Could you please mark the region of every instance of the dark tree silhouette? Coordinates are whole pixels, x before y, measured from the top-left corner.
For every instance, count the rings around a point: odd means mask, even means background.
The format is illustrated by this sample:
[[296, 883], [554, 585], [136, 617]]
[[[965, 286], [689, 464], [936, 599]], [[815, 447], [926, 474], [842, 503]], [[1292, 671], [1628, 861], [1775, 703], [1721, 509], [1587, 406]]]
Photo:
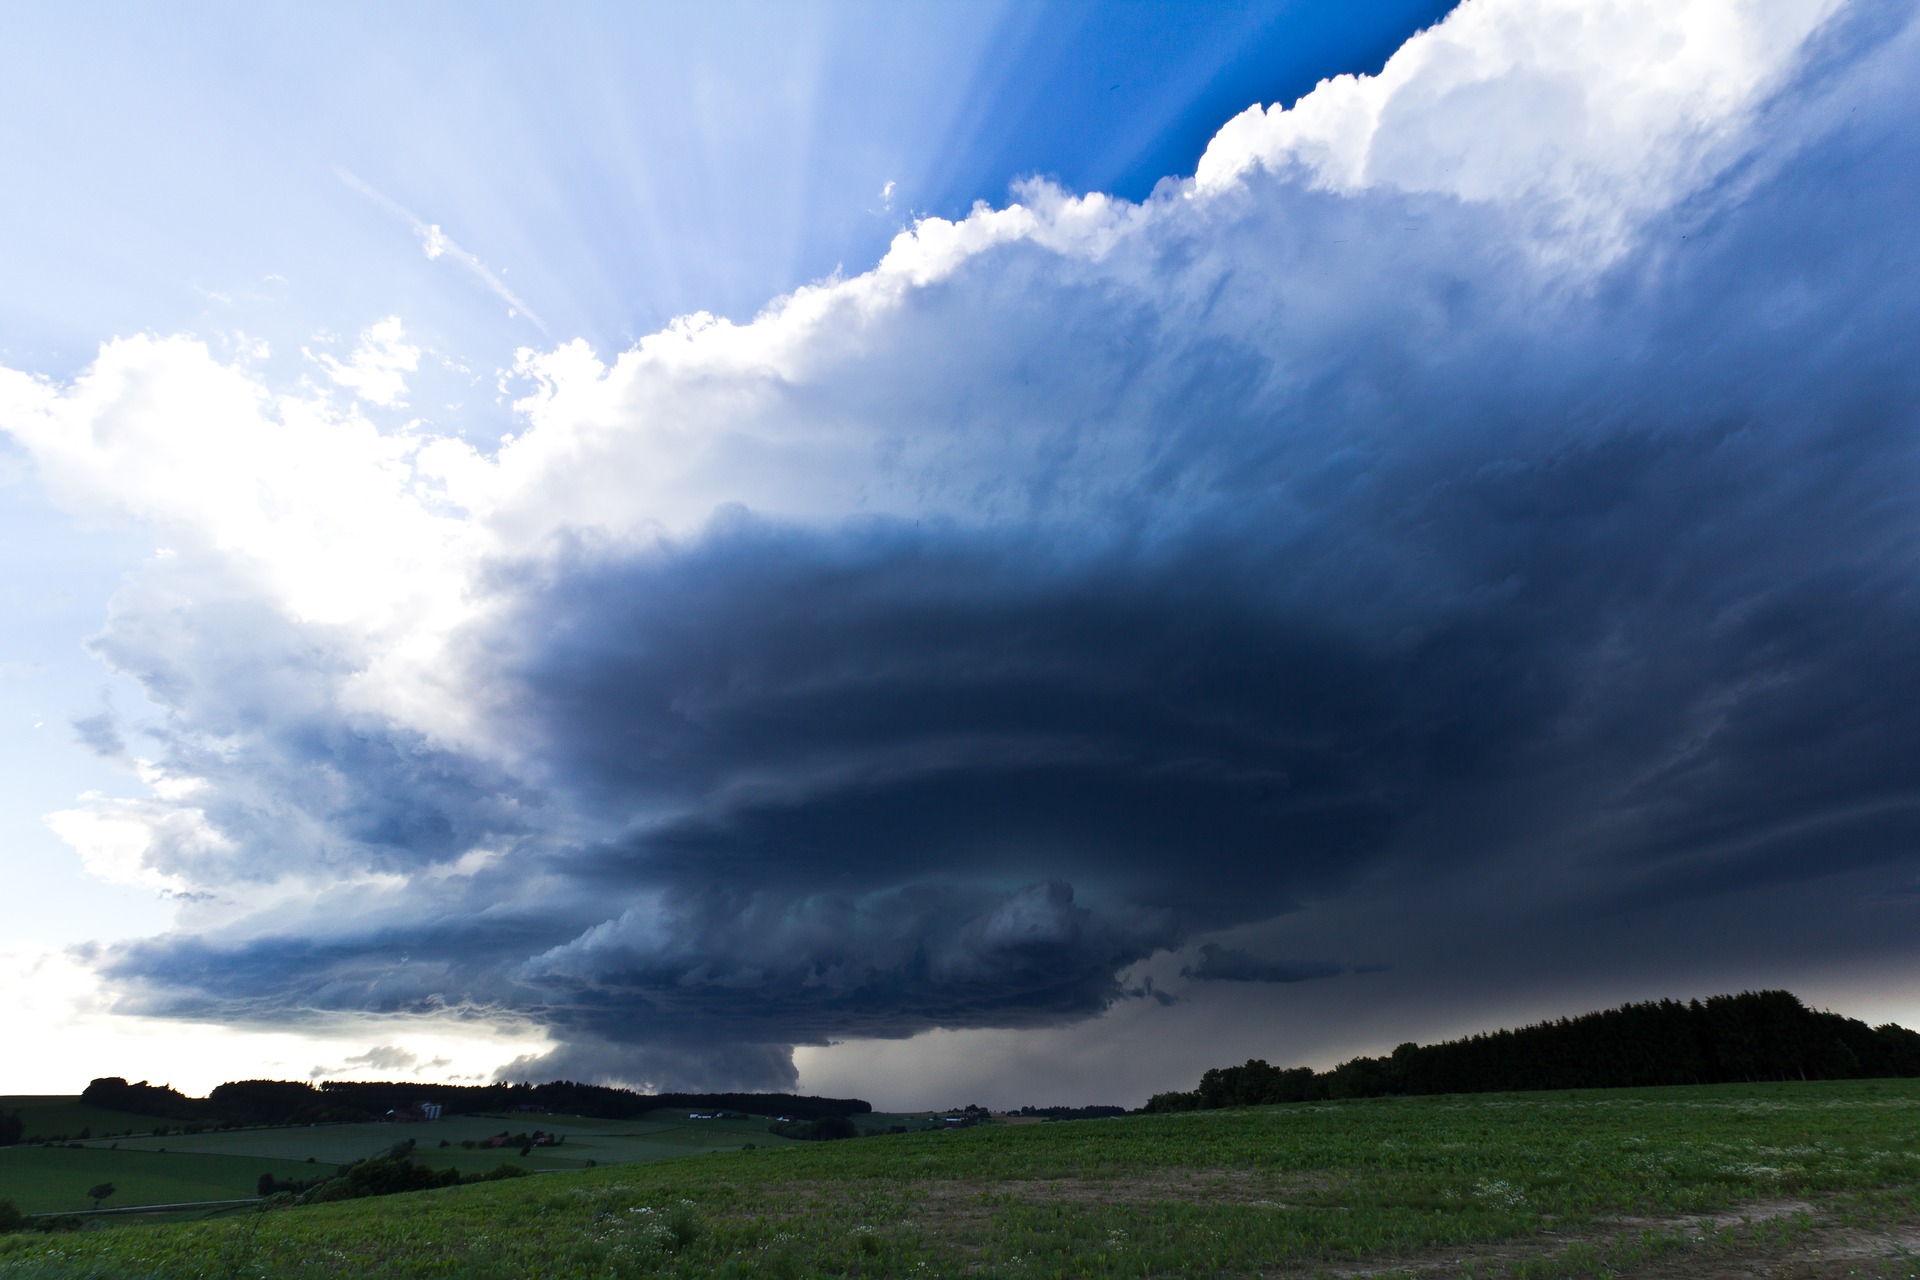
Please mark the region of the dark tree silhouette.
[[[302, 1124], [374, 1120], [393, 1112], [408, 1112], [424, 1101], [441, 1105], [447, 1115], [510, 1112], [547, 1112], [611, 1119], [628, 1119], [659, 1109], [738, 1112], [768, 1117], [783, 1115], [806, 1120], [871, 1113], [871, 1105], [863, 1100], [772, 1093], [644, 1094], [621, 1088], [564, 1081], [468, 1086], [412, 1082], [327, 1081], [319, 1086], [297, 1081], [245, 1080], [220, 1084], [204, 1099], [187, 1097], [170, 1086], [154, 1086], [145, 1081], [131, 1084], [120, 1076], [93, 1079], [81, 1100], [105, 1109], [211, 1126]], [[4, 1119], [0, 1119], [0, 1145], [5, 1145]], [[164, 1135], [169, 1127], [157, 1125], [151, 1131]]]
[[1920, 1076], [1920, 1034], [1893, 1024], [1876, 1027], [1829, 1012], [1811, 1010], [1787, 991], [1760, 991], [1697, 1000], [1648, 1002], [1425, 1046], [1406, 1043], [1384, 1058], [1359, 1057], [1320, 1074], [1306, 1068], [1278, 1069], [1261, 1060], [1205, 1072], [1196, 1091], [1156, 1095], [1146, 1106], [1149, 1111], [1206, 1109], [1333, 1098], [1712, 1083]]

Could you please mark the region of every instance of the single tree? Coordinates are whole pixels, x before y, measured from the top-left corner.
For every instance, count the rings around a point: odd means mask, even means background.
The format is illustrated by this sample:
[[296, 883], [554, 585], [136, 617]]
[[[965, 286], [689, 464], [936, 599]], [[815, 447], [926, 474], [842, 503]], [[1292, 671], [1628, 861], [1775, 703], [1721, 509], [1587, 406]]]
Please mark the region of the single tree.
[[94, 1203], [96, 1210], [104, 1200], [112, 1196], [117, 1189], [112, 1182], [103, 1182], [88, 1189], [86, 1194]]

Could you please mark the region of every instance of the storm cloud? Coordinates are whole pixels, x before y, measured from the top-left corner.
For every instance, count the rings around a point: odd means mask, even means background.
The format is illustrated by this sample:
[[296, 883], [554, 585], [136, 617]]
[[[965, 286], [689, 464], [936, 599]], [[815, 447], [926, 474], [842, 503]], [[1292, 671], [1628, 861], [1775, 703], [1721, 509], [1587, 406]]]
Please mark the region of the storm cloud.
[[70, 387], [5, 374], [0, 417], [74, 502], [110, 505], [167, 530], [171, 546], [124, 589], [95, 649], [164, 713], [141, 727], [87, 730], [147, 759], [147, 793], [73, 811], [142, 828], [141, 868], [189, 897], [175, 931], [112, 949], [102, 962], [130, 1010], [268, 1023], [350, 1012], [523, 1019], [560, 1044], [514, 1071], [709, 1088], [792, 1083], [794, 1046], [951, 1028], [1060, 1026], [1149, 993], [1128, 971], [1167, 952], [1186, 956], [1185, 981], [1290, 984], [1390, 961], [1405, 938], [1354, 936], [1350, 952], [1282, 965], [1222, 939], [1344, 903], [1417, 902], [1431, 884], [1473, 885], [1479, 928], [1531, 938], [1556, 914], [1794, 894], [1810, 946], [1855, 927], [1835, 877], [1906, 887], [1920, 870], [1919, 512], [1920, 34], [1903, 4], [1565, 6], [1472, 0], [1369, 79], [1229, 123], [1192, 179], [1169, 181], [1141, 206], [1028, 184], [1008, 208], [917, 224], [875, 271], [780, 299], [750, 325], [692, 316], [605, 365], [578, 343], [523, 357], [522, 434], [484, 457], [454, 440], [383, 431], [327, 400], [278, 399], [189, 339], [120, 339]]
[[1288, 984], [1332, 977], [1347, 971], [1345, 966], [1330, 962], [1288, 962], [1262, 959], [1242, 949], [1209, 942], [1199, 946], [1200, 963], [1182, 968], [1181, 976], [1196, 981], [1217, 981]]

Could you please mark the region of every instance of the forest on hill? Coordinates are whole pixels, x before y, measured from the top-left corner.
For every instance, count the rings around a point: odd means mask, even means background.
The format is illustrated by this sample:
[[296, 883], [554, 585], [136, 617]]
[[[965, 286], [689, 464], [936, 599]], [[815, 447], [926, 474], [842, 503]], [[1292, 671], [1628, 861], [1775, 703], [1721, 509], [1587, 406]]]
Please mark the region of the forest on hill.
[[110, 1110], [210, 1126], [334, 1123], [372, 1120], [425, 1103], [439, 1104], [448, 1115], [541, 1112], [607, 1119], [629, 1119], [663, 1107], [787, 1116], [809, 1120], [871, 1113], [872, 1105], [862, 1100], [769, 1093], [680, 1093], [644, 1094], [621, 1088], [564, 1081], [474, 1086], [410, 1082], [327, 1081], [317, 1085], [296, 1081], [250, 1080], [221, 1083], [204, 1099], [190, 1097], [168, 1086], [107, 1077], [93, 1079], [81, 1096], [84, 1103]]
[[1277, 1068], [1262, 1060], [1206, 1071], [1196, 1090], [1155, 1095], [1146, 1106], [1148, 1112], [1198, 1110], [1339, 1098], [1800, 1080], [1920, 1077], [1920, 1033], [1890, 1023], [1877, 1027], [1834, 1013], [1809, 1009], [1790, 991], [1768, 990], [1689, 1001], [1652, 1001], [1424, 1046], [1406, 1042], [1384, 1057], [1358, 1057], [1322, 1073], [1305, 1067]]

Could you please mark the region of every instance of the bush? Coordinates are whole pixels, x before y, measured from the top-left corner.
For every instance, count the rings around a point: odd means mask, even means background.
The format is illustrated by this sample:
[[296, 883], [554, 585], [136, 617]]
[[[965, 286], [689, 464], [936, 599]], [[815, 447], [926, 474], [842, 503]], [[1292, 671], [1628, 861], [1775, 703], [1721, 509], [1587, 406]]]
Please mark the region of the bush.
[[672, 1252], [678, 1252], [695, 1242], [701, 1233], [702, 1227], [694, 1207], [690, 1204], [683, 1202], [671, 1208], [663, 1223], [666, 1247]]
[[812, 1121], [775, 1122], [769, 1125], [769, 1132], [779, 1136], [806, 1141], [822, 1141], [860, 1137], [858, 1128], [846, 1116], [828, 1115]]
[[[434, 1170], [413, 1160], [411, 1155], [412, 1141], [398, 1144], [387, 1154], [360, 1161], [346, 1167], [337, 1175], [314, 1184], [275, 1183], [275, 1192], [299, 1189], [298, 1204], [321, 1203], [449, 1187], [467, 1183], [488, 1182], [528, 1176], [529, 1171], [512, 1163], [504, 1163], [485, 1173], [462, 1177], [456, 1169]], [[263, 1175], [260, 1186], [267, 1186], [268, 1175]]]
[[278, 1179], [271, 1172], [260, 1174], [257, 1184], [257, 1194], [263, 1198], [279, 1195], [295, 1194], [305, 1191], [326, 1179], [318, 1178], [303, 1182], [292, 1179]]
[[26, 1216], [12, 1200], [0, 1200], [0, 1234], [22, 1231], [27, 1225]]
[[509, 1163], [502, 1163], [487, 1173], [475, 1175], [465, 1180], [471, 1182], [487, 1182], [529, 1176], [529, 1171], [517, 1165]]

